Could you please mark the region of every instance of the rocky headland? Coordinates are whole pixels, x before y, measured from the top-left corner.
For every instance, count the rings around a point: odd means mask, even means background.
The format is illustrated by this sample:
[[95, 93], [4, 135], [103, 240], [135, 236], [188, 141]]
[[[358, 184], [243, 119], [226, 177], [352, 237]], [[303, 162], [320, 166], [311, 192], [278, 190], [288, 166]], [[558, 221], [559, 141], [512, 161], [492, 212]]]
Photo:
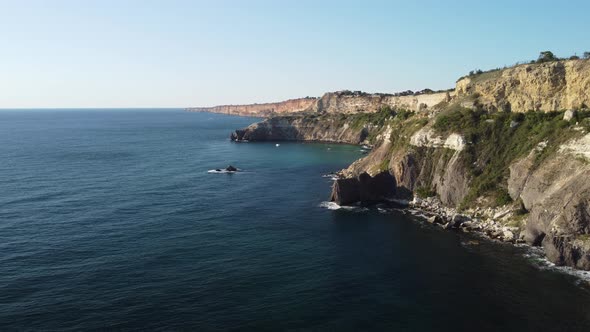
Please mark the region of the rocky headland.
[[371, 94], [358, 91], [347, 91], [329, 92], [318, 98], [309, 97], [289, 100], [281, 102], [260, 104], [242, 105], [226, 105], [210, 107], [199, 107], [187, 108], [186, 111], [219, 113], [231, 115], [259, 117], [270, 117], [286, 115], [309, 114], [333, 114], [372, 113], [379, 111], [383, 107], [402, 108], [417, 111], [423, 110], [433, 106], [443, 101], [448, 101], [454, 95], [454, 91], [435, 92], [430, 90], [424, 90], [417, 92], [407, 91], [402, 93], [392, 94]]
[[447, 228], [479, 233], [504, 241], [543, 247], [548, 259], [556, 264], [590, 271], [590, 109], [590, 60], [565, 60], [522, 65], [506, 69], [474, 74], [459, 79], [453, 91], [402, 96], [364, 94], [360, 93], [330, 93], [314, 101], [305, 112], [270, 118], [232, 133], [232, 141], [294, 140], [339, 142], [354, 144], [367, 144], [374, 147], [370, 153], [338, 173], [340, 178], [334, 182], [331, 199], [338, 204], [369, 204], [380, 201], [405, 201], [413, 208], [423, 211], [431, 222]]

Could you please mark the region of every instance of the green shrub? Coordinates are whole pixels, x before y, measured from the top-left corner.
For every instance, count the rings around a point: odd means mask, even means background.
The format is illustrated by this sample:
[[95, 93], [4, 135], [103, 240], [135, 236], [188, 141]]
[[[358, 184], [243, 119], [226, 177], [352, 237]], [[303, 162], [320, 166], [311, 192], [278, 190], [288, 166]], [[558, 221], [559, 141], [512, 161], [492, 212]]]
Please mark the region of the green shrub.
[[409, 118], [415, 114], [414, 112], [402, 109], [396, 112], [396, 119], [401, 120], [405, 120]]
[[527, 211], [521, 198], [518, 198], [517, 203], [517, 205], [520, 207], [515, 211], [515, 215], [518, 216], [522, 216], [528, 214], [528, 211]]
[[[549, 156], [554, 155], [559, 146], [572, 138], [582, 134], [578, 131], [572, 129], [574, 121], [568, 122], [563, 120], [563, 112], [539, 113], [541, 112], [510, 113], [502, 112], [491, 114], [482, 111], [466, 109], [454, 106], [438, 115], [432, 127], [443, 136], [453, 132], [462, 134], [468, 143], [467, 148], [460, 154], [463, 165], [471, 178], [470, 190], [462, 206], [466, 206], [480, 196], [491, 196], [497, 199], [496, 204], [506, 204], [510, 199], [500, 185], [505, 182], [509, 174], [509, 165], [519, 158], [529, 154], [541, 141], [546, 141], [547, 145], [544, 149], [536, 154], [534, 168]], [[578, 112], [577, 117], [582, 125], [590, 125], [590, 121], [581, 121], [590, 116], [590, 112]], [[518, 126], [510, 126], [513, 121], [517, 122]]]
[[386, 157], [380, 162], [379, 166], [379, 170], [381, 171], [385, 171], [389, 169], [389, 158]]
[[497, 190], [496, 195], [495, 202], [497, 206], [501, 206], [506, 205], [512, 202], [513, 201], [506, 189], [502, 188]]
[[540, 52], [540, 54], [537, 60], [537, 63], [542, 63], [555, 61], [560, 60], [550, 51], [542, 51], [544, 52]]
[[421, 187], [416, 188], [415, 191], [416, 196], [420, 198], [426, 198], [436, 196], [436, 192], [432, 189], [428, 187], [423, 186], [419, 186]]
[[471, 109], [464, 108], [459, 105], [454, 105], [447, 111], [443, 112], [437, 116], [433, 128], [441, 133], [462, 132], [477, 125], [477, 123], [481, 120], [481, 116], [485, 114], [483, 111], [475, 111]]

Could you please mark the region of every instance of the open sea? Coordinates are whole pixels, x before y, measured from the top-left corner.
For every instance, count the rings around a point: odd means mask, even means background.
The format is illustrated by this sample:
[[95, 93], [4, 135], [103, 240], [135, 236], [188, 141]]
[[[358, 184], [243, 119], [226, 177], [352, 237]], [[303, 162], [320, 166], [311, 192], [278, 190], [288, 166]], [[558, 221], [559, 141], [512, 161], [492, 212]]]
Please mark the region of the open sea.
[[[0, 110], [0, 331], [156, 330], [225, 331], [310, 331], [590, 331], [590, 291], [585, 281], [540, 265], [527, 249], [487, 241], [434, 227], [401, 212], [331, 210], [321, 206], [330, 194], [331, 180], [321, 175], [344, 168], [362, 155], [356, 146], [331, 144], [273, 143], [231, 143], [228, 138], [233, 129], [244, 127], [257, 119], [202, 113], [188, 113], [179, 109], [123, 110]], [[231, 164], [244, 170], [235, 174], [213, 174], [207, 172]]]

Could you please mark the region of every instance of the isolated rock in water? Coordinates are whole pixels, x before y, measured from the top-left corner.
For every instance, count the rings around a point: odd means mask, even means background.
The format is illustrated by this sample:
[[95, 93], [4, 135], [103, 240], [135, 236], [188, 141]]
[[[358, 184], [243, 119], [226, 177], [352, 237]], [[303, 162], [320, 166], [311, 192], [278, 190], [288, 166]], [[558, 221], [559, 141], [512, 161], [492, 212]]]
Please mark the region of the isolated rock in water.
[[231, 172], [236, 172], [237, 170], [237, 168], [231, 165], [230, 165], [224, 170]]
[[338, 179], [334, 182], [332, 192], [331, 201], [335, 202], [339, 205], [347, 205], [355, 203], [359, 201], [360, 199], [359, 181], [355, 178], [348, 178], [346, 179]]
[[574, 110], [567, 110], [564, 114], [563, 120], [567, 121], [571, 121], [574, 117], [576, 115], [576, 111]]

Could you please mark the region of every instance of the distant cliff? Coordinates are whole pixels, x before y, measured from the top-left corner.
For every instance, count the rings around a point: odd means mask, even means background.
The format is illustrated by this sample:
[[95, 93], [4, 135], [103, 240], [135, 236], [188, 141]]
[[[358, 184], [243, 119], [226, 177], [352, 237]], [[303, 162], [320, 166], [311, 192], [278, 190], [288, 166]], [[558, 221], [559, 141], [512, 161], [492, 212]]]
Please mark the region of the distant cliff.
[[326, 93], [320, 98], [303, 98], [274, 103], [243, 105], [230, 105], [189, 108], [188, 111], [210, 112], [244, 116], [267, 117], [305, 112], [306, 113], [341, 113], [346, 114], [362, 112], [375, 113], [385, 106], [417, 112], [434, 109], [436, 105], [455, 102], [463, 107], [484, 109], [488, 111], [500, 111], [523, 112], [532, 111], [547, 112], [580, 109], [590, 106], [590, 60], [569, 60], [544, 63], [527, 64], [467, 76], [458, 80], [454, 90], [439, 92], [428, 91], [419, 93], [385, 94], [373, 94], [347, 91], [331, 92]]
[[272, 103], [255, 104], [245, 105], [225, 105], [210, 107], [200, 107], [188, 108], [187, 111], [198, 112], [204, 112], [219, 113], [231, 115], [261, 117], [267, 117], [284, 114], [301, 112], [310, 109], [316, 102], [317, 98], [307, 97], [309, 98], [304, 98], [292, 99], [280, 102]]
[[341, 91], [325, 93], [321, 98], [307, 98], [293, 99], [281, 102], [260, 104], [242, 105], [226, 105], [211, 107], [200, 107], [188, 108], [187, 111], [220, 113], [234, 115], [260, 117], [270, 117], [304, 112], [309, 113], [342, 113], [346, 114], [359, 112], [372, 113], [376, 112], [385, 106], [415, 111], [426, 110], [441, 102], [450, 100], [455, 93], [451, 91], [426, 93], [411, 93], [407, 95], [381, 94], [371, 94], [359, 92]]
[[239, 129], [232, 133], [231, 138], [234, 141], [312, 141], [333, 142], [354, 144], [358, 144], [364, 141], [368, 136], [370, 131], [374, 129], [374, 126], [369, 126], [361, 125], [356, 121], [331, 114], [331, 115], [316, 116], [310, 115], [282, 116], [270, 118], [258, 123], [253, 124], [244, 129]]

